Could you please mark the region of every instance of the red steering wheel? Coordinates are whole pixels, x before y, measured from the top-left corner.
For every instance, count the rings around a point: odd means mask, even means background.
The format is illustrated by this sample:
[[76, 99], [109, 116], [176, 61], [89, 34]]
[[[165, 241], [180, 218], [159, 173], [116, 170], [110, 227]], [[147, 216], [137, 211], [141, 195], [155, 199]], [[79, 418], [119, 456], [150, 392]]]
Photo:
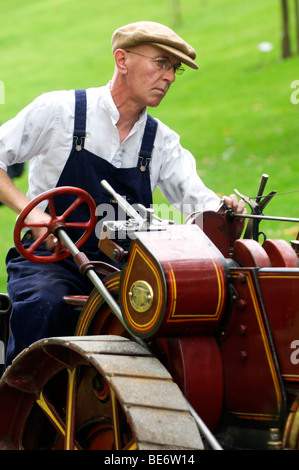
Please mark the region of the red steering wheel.
[[[61, 260], [69, 256], [70, 252], [57, 236], [58, 242], [55, 251], [49, 255], [37, 255], [34, 252], [45, 240], [50, 234], [54, 234], [58, 228], [66, 228], [80, 229], [84, 230], [83, 234], [75, 243], [77, 248], [83, 245], [95, 228], [96, 220], [96, 204], [90, 195], [82, 189], [74, 187], [57, 187], [57, 188], [46, 191], [38, 196], [29, 203], [18, 216], [14, 231], [14, 242], [17, 249], [21, 255], [31, 261], [41, 263], [48, 263]], [[48, 199], [48, 204], [49, 214], [51, 218], [47, 223], [28, 224], [25, 219], [31, 211], [38, 205]], [[22, 243], [21, 237], [21, 233], [24, 228], [34, 228], [46, 228], [46, 232], [32, 243], [29, 247], [25, 248]], [[65, 211], [62, 215], [57, 215], [54, 202], [55, 195], [70, 194], [77, 197]], [[89, 220], [86, 222], [67, 222], [66, 220], [73, 211], [78, 208], [82, 204], [87, 204], [89, 211]]]

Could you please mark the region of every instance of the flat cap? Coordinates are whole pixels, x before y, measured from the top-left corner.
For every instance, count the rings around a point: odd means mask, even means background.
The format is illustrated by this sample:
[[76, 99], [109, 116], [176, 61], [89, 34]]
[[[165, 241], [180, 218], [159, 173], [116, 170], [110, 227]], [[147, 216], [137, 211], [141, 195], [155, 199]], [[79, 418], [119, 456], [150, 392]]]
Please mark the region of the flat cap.
[[186, 42], [172, 30], [166, 26], [159, 23], [147, 21], [132, 23], [119, 28], [112, 34], [112, 50], [113, 54], [119, 48], [124, 49], [145, 44], [150, 44], [160, 48], [178, 57], [181, 62], [194, 69], [198, 69], [197, 64], [193, 61], [196, 57], [196, 52], [191, 45]]

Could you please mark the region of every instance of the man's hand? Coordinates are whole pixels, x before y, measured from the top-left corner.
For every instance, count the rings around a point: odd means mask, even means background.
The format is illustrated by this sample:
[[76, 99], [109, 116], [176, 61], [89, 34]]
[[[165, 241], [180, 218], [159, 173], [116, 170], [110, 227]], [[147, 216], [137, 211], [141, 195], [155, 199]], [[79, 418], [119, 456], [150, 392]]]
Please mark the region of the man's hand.
[[[30, 227], [35, 240], [43, 236], [47, 232], [47, 228], [41, 225], [47, 225], [51, 219], [50, 215], [44, 212], [36, 207], [28, 215], [26, 221]], [[56, 237], [51, 233], [45, 240], [46, 247], [48, 251], [54, 251], [57, 245], [57, 241]], [[39, 227], [30, 226], [31, 222], [33, 225], [37, 224], [41, 226]]]
[[224, 195], [223, 200], [227, 208], [228, 209], [232, 209], [233, 212], [243, 214], [247, 214], [247, 211], [245, 207], [245, 202], [241, 199], [242, 200], [238, 200], [237, 196], [234, 194], [229, 195], [231, 196], [225, 196]]
[[[231, 194], [229, 197], [225, 196], [222, 198], [227, 209], [231, 209], [234, 213], [241, 214], [247, 214], [247, 209], [246, 209], [244, 200], [238, 200], [237, 196], [235, 194]], [[236, 236], [238, 239], [241, 235], [243, 231], [246, 219], [242, 217], [238, 218], [236, 218]]]

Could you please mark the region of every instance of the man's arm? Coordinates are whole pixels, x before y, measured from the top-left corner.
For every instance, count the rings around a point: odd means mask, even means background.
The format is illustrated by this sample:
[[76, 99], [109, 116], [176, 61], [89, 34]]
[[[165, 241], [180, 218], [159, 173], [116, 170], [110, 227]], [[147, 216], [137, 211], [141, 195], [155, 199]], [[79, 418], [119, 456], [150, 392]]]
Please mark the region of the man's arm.
[[8, 175], [4, 170], [0, 169], [0, 201], [11, 209], [18, 214], [23, 210], [23, 209], [29, 202], [28, 198], [17, 188]]
[[[7, 174], [4, 170], [0, 169], [0, 201], [11, 209], [18, 214], [23, 210], [30, 201], [15, 185]], [[36, 223], [41, 224], [49, 221], [51, 217], [36, 206], [28, 215], [27, 220], [28, 224], [32, 223]], [[41, 227], [42, 228], [33, 228], [32, 232], [35, 239], [40, 237], [44, 233], [45, 229]], [[47, 248], [51, 251], [54, 247], [54, 237], [52, 234], [46, 241]]]
[[[55, 133], [56, 125], [58, 125], [56, 110], [52, 92], [41, 96], [36, 99], [22, 110], [11, 120], [3, 124], [0, 128], [0, 201], [16, 213], [19, 214], [30, 201], [15, 185], [6, 172], [8, 167], [15, 163], [22, 163], [30, 160], [37, 155], [47, 152], [52, 141], [52, 137]], [[43, 212], [40, 208], [36, 207], [28, 214], [27, 221], [29, 223], [41, 224], [46, 222], [50, 219], [49, 215]], [[39, 238], [45, 230], [44, 228], [33, 228], [32, 231], [34, 238]], [[54, 236], [49, 236], [46, 241], [47, 247], [50, 248], [53, 244], [53, 240]]]

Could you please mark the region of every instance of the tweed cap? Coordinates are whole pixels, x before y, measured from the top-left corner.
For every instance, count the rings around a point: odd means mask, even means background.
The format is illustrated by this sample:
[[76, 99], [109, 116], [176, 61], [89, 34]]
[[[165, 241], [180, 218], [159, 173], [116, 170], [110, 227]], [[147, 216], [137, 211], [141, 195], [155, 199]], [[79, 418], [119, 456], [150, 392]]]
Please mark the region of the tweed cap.
[[145, 44], [149, 44], [160, 48], [178, 57], [181, 62], [194, 69], [198, 69], [197, 64], [193, 61], [196, 57], [196, 50], [181, 38], [171, 29], [159, 23], [147, 21], [143, 21], [141, 22], [133, 23], [123, 26], [115, 31], [112, 36], [112, 50], [113, 54], [118, 48], [125, 49]]

